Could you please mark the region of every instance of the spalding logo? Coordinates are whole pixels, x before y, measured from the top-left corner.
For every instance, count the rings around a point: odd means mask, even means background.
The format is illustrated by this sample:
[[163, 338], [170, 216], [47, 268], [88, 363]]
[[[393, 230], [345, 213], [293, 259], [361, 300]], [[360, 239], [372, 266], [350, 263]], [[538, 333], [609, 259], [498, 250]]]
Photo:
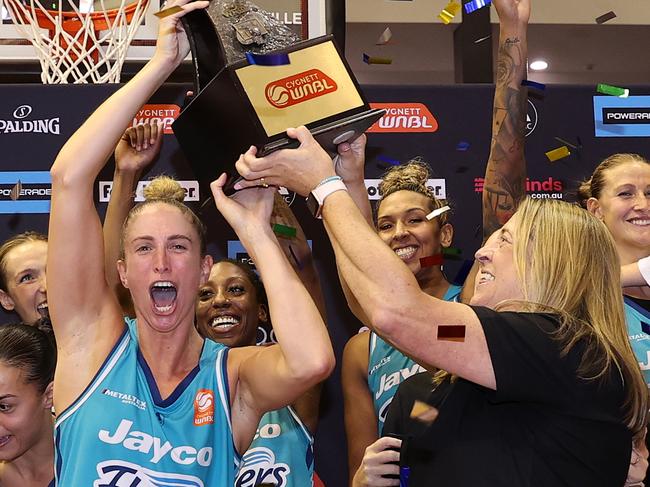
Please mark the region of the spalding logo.
[[272, 106], [282, 109], [334, 92], [338, 89], [336, 82], [331, 78], [318, 69], [313, 69], [269, 83], [265, 89], [265, 94], [268, 101]]

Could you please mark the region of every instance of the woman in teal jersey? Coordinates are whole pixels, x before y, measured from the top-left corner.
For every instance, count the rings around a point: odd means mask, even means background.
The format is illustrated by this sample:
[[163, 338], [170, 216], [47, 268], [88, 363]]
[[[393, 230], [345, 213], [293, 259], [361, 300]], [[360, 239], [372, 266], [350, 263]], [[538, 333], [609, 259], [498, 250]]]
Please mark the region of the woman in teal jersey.
[[124, 322], [120, 306], [105, 279], [101, 225], [93, 204], [94, 180], [135, 113], [189, 53], [189, 46], [179, 19], [187, 12], [206, 7], [209, 2], [178, 0], [169, 4], [181, 10], [161, 20], [155, 55], [135, 77], [99, 107], [63, 147], [52, 168], [52, 201], [49, 232], [48, 267], [50, 312], [60, 352], [55, 381], [57, 476], [58, 485], [133, 485], [137, 482], [180, 483], [197, 486], [231, 485], [234, 480], [236, 456], [248, 447], [263, 412], [284, 406], [327, 376], [333, 367], [333, 355], [326, 328], [315, 305], [287, 262], [268, 223], [273, 201], [274, 188], [250, 189], [229, 200], [221, 190], [225, 177], [211, 184], [216, 204], [257, 263], [265, 282], [279, 347], [244, 347], [232, 350], [201, 338], [194, 328], [196, 291], [207, 280], [212, 262], [205, 252], [201, 223], [186, 206], [168, 199], [151, 200], [132, 208], [122, 231], [123, 256], [118, 265], [121, 281], [131, 294], [137, 319]]
[[52, 404], [52, 391], [56, 357], [56, 350], [51, 329], [40, 321], [30, 327], [25, 324], [3, 325], [0, 329], [0, 486], [46, 487], [52, 484], [54, 476], [54, 452]]
[[[500, 20], [500, 34], [493, 116], [492, 143], [486, 169], [482, 202], [484, 240], [504, 224], [514, 212], [518, 203], [525, 195], [526, 168], [524, 154], [524, 142], [527, 90], [520, 85], [526, 74], [527, 26], [530, 9], [530, 1], [495, 0]], [[449, 285], [439, 265], [422, 267], [420, 258], [438, 254], [451, 244], [453, 232], [446, 213], [428, 222], [424, 217], [431, 211], [445, 205], [444, 201], [436, 200], [426, 184], [430, 172], [420, 164], [407, 164], [392, 169], [386, 174], [381, 188], [382, 198], [378, 203], [376, 227], [378, 234], [408, 266], [416, 277], [420, 288], [432, 296], [448, 300], [458, 300], [458, 289]], [[345, 349], [343, 359], [343, 379], [350, 482], [360, 464], [366, 448], [377, 439], [389, 404], [400, 382], [411, 375], [423, 369], [374, 334], [362, 333], [351, 338]], [[351, 146], [344, 146], [337, 172], [344, 180], [352, 197], [368, 221], [373, 222], [363, 180], [363, 138]], [[367, 318], [348, 289], [348, 302], [356, 316], [367, 325]], [[459, 299], [468, 303], [474, 289], [471, 284], [463, 288]], [[474, 283], [476, 263], [466, 282]]]

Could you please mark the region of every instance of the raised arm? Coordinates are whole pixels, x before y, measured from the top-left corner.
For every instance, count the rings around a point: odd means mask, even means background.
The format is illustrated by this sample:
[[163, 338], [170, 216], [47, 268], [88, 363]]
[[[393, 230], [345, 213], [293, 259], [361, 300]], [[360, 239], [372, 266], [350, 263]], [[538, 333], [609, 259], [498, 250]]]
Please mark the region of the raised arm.
[[135, 191], [139, 180], [144, 170], [158, 155], [161, 147], [163, 136], [162, 128], [159, 122], [150, 121], [127, 129], [123, 134], [115, 149], [115, 166], [112, 189], [103, 228], [105, 271], [108, 284], [118, 298], [121, 308], [126, 316], [135, 316], [130, 294], [122, 284], [118, 274], [116, 262], [120, 257], [120, 237], [123, 224], [133, 204]]
[[154, 57], [134, 78], [99, 107], [68, 141], [60, 152], [51, 170], [52, 180], [52, 197], [49, 230], [48, 261], [48, 303], [59, 350], [59, 358], [55, 382], [56, 393], [55, 404], [57, 411], [64, 409], [82, 392], [100, 366], [124, 328], [121, 310], [107, 283], [104, 268], [104, 250], [101, 224], [93, 203], [93, 184], [132, 117], [182, 60], [189, 50], [186, 38], [177, 31], [180, 17], [187, 11], [207, 7], [207, 2], [195, 2], [187, 4], [189, 0], [176, 0], [173, 4], [182, 5], [184, 10], [161, 20], [158, 45]]
[[483, 210], [483, 232], [484, 240], [503, 225], [514, 213], [519, 202], [525, 197], [526, 169], [524, 154], [527, 90], [521, 84], [526, 74], [527, 50], [527, 27], [530, 14], [530, 0], [494, 0], [493, 3], [499, 16], [500, 28], [492, 125], [492, 140], [490, 154], [487, 164], [482, 198]]
[[[296, 230], [295, 237], [276, 235], [279, 243], [287, 259], [291, 264], [294, 271], [311, 297], [319, 311], [325, 323], [327, 322], [325, 302], [323, 295], [319, 277], [307, 239], [301, 226], [294, 214], [282, 196], [277, 191], [274, 196], [274, 202], [271, 224], [279, 224]], [[301, 420], [311, 432], [315, 432], [318, 422], [321, 386], [320, 382], [300, 396], [292, 405]]]
[[326, 327], [316, 305], [287, 260], [269, 224], [275, 188], [257, 188], [239, 192], [231, 199], [224, 195], [222, 189], [225, 179], [224, 175], [211, 185], [217, 207], [235, 231], [259, 270], [267, 294], [271, 319], [279, 346], [235, 348], [229, 352], [229, 376], [231, 384], [236, 376], [238, 380], [231, 390], [235, 443], [240, 452], [246, 448], [250, 438], [247, 434], [254, 430], [261, 415], [267, 411], [277, 409], [293, 402], [301, 395], [328, 376], [334, 365], [334, 356]]
[[[500, 23], [500, 33], [497, 57], [496, 82], [493, 108], [491, 149], [486, 167], [482, 197], [482, 213], [483, 241], [507, 222], [526, 193], [526, 164], [524, 155], [527, 89], [521, 85], [526, 75], [527, 51], [527, 27], [530, 14], [530, 0], [494, 0]], [[475, 277], [478, 270], [478, 264], [474, 263], [461, 293], [461, 302], [468, 303], [473, 294]]]

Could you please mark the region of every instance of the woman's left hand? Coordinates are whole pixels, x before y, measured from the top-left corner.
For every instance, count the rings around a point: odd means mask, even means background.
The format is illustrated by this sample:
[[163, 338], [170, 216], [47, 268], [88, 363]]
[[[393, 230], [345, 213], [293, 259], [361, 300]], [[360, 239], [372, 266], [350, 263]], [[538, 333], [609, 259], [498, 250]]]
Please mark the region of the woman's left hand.
[[228, 178], [223, 174], [210, 185], [217, 208], [242, 240], [253, 238], [261, 232], [266, 230], [272, 232], [269, 223], [273, 207], [274, 195], [277, 191], [275, 186], [264, 187], [254, 187], [239, 191], [231, 197], [224, 195], [223, 188]]

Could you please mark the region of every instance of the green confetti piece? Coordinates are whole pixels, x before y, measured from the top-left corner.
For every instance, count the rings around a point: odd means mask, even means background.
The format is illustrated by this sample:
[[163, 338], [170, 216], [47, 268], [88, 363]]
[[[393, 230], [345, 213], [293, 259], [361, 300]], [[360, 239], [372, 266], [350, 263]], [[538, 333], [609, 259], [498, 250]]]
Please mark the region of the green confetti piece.
[[292, 238], [296, 237], [297, 233], [296, 228], [275, 223], [272, 228], [274, 233], [281, 236], [285, 237]]
[[598, 84], [596, 91], [603, 94], [625, 98], [629, 97], [629, 89], [622, 88], [609, 85], [605, 84]]
[[450, 255], [457, 256], [461, 255], [462, 251], [461, 249], [450, 247], [446, 247], [448, 248], [443, 247], [442, 250], [442, 254], [445, 255]]

